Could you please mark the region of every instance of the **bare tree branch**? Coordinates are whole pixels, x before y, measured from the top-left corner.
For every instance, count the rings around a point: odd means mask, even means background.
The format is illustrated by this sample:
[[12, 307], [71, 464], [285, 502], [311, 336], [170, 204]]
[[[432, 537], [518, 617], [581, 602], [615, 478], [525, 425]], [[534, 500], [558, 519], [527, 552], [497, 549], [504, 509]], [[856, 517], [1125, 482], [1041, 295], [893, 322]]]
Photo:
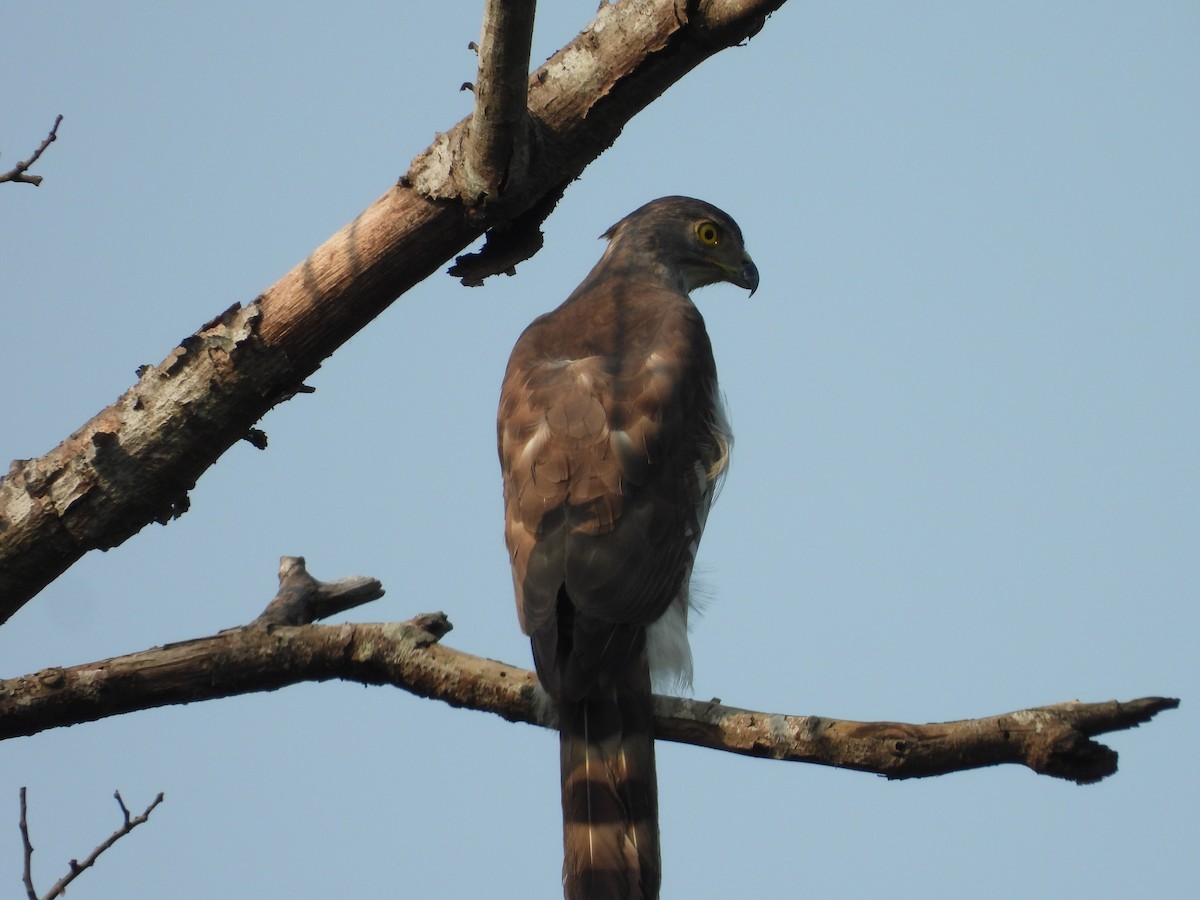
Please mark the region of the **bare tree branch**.
[[[403, 623], [323, 625], [273, 625], [265, 613], [254, 623], [204, 637], [97, 662], [0, 681], [0, 740], [144, 709], [274, 689], [301, 682], [340, 679], [372, 685], [390, 684], [417, 695], [499, 715], [508, 720], [554, 728], [553, 712], [530, 671], [449, 648], [438, 642], [452, 628], [444, 613], [425, 614]], [[672, 697], [656, 697], [656, 738], [752, 756], [813, 763], [876, 773], [892, 779], [923, 777], [1005, 763], [1020, 763], [1038, 773], [1082, 783], [1094, 782], [1117, 771], [1117, 753], [1091, 739], [1097, 735], [1133, 727], [1180, 703], [1177, 699], [1152, 697], [1127, 702], [1061, 703], [972, 720], [922, 725], [891, 722], [866, 723], [822, 717], [761, 712]], [[319, 598], [342, 595], [351, 578], [325, 585], [304, 573], [302, 560], [286, 558], [281, 566], [281, 595], [296, 594], [286, 602], [294, 622], [323, 609]]]
[[251, 428], [272, 406], [291, 397], [322, 361], [412, 286], [421, 281], [487, 229], [496, 228], [502, 253], [483, 252], [472, 277], [507, 269], [540, 247], [539, 224], [565, 189], [615, 138], [635, 114], [706, 58], [753, 35], [782, 0], [746, 0], [698, 3], [687, 12], [673, 0], [627, 0], [601, 8], [595, 21], [528, 79], [528, 111], [538, 123], [539, 151], [520, 183], [505, 183], [505, 203], [469, 208], [461, 201], [461, 136], [471, 120], [465, 119], [417, 158], [401, 181], [246, 307], [229, 309], [174, 349], [160, 365], [140, 367], [138, 382], [48, 454], [36, 460], [17, 460], [0, 484], [0, 623], [89, 550], [116, 546], [151, 522], [167, 522], [186, 511], [188, 494], [199, 475], [237, 441], [251, 436], [259, 446], [263, 436]]
[[515, 3], [504, 0], [486, 0], [483, 18], [478, 77], [474, 86], [475, 104], [467, 136], [464, 158], [464, 200], [470, 204], [504, 197], [509, 181], [525, 183], [529, 158], [527, 92], [527, 77], [534, 22], [535, 0]]
[[1084, 784], [1093, 783], [1117, 772], [1117, 752], [1090, 739], [1097, 735], [1132, 728], [1149, 721], [1159, 712], [1178, 707], [1178, 699], [1155, 697], [1093, 703], [1072, 701], [977, 719], [919, 725], [895, 722], [859, 722], [816, 716], [791, 716], [750, 711], [659, 696], [656, 700], [656, 737], [759, 757], [805, 762], [875, 773], [894, 780], [935, 776], [1005, 763], [1021, 763], [1035, 772]]
[[[114, 796], [122, 813], [123, 824], [92, 851], [90, 855], [81, 862], [75, 859], [70, 860], [68, 873], [58, 880], [40, 900], [48, 900], [65, 895], [67, 886], [81, 873], [95, 864], [100, 855], [135, 828], [146, 822], [153, 811], [164, 799], [164, 794], [160, 792], [140, 816], [132, 817], [119, 792], [115, 791]], [[39, 900], [32, 879], [32, 858], [33, 848], [30, 841], [26, 815], [26, 787], [21, 787], [20, 792], [20, 827], [24, 848], [24, 865], [23, 880], [29, 900]]]
[[334, 582], [321, 582], [309, 574], [303, 557], [283, 557], [280, 561], [279, 576], [280, 588], [276, 595], [252, 624], [269, 625], [294, 625], [307, 624], [336, 614], [382, 597], [384, 593], [380, 582], [376, 579], [359, 576], [344, 578]]
[[27, 170], [37, 162], [45, 151], [57, 138], [57, 133], [59, 126], [64, 119], [60, 113], [56, 118], [53, 126], [49, 133], [29, 159], [19, 163], [9, 171], [0, 174], [0, 183], [6, 182], [25, 183], [39, 186], [43, 180], [42, 176], [26, 174]]

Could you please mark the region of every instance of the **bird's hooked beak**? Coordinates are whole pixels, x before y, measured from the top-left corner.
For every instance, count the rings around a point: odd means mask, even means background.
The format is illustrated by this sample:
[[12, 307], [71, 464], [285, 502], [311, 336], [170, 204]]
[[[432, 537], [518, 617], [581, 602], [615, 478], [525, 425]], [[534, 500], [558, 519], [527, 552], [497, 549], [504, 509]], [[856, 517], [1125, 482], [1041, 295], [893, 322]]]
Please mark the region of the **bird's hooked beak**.
[[759, 285], [759, 272], [749, 254], [743, 251], [742, 263], [740, 267], [729, 271], [731, 283], [743, 288], [748, 289], [752, 298]]

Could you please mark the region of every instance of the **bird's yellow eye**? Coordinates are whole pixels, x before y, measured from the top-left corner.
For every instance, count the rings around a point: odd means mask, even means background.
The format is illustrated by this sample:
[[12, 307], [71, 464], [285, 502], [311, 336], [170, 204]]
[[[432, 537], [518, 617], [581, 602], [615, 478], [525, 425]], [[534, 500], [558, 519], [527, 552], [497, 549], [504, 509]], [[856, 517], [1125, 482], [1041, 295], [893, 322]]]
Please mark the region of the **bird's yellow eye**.
[[696, 226], [695, 232], [697, 237], [702, 244], [709, 247], [715, 246], [719, 243], [721, 236], [721, 230], [716, 224], [710, 220], [702, 220]]

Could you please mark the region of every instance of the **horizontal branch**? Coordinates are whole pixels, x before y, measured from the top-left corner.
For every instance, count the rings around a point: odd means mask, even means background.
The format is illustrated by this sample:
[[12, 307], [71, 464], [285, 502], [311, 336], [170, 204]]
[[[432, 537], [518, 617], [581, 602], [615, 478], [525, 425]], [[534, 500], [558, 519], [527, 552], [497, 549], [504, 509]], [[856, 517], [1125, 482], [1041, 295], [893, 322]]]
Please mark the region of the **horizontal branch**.
[[817, 716], [796, 716], [757, 712], [660, 696], [657, 701], [657, 737], [746, 755], [819, 764], [879, 774], [893, 780], [926, 777], [1008, 763], [1022, 764], [1037, 773], [1087, 785], [1117, 772], [1117, 752], [1090, 739], [1098, 735], [1128, 729], [1150, 721], [1159, 712], [1179, 706], [1179, 699], [1157, 697], [1089, 703], [1073, 701], [1021, 710], [977, 719], [928, 724], [889, 722], [861, 722]]
[[[554, 728], [553, 714], [531, 671], [443, 646], [438, 641], [452, 627], [443, 613], [432, 613], [401, 623], [278, 626], [259, 622], [209, 636], [71, 668], [55, 668], [0, 682], [0, 740], [149, 708], [270, 690], [301, 682], [339, 679], [371, 685], [389, 685], [455, 706], [495, 713], [510, 721]], [[1134, 727], [1179, 704], [1177, 699], [1150, 697], [1127, 702], [1062, 703], [973, 720], [920, 725], [891, 722], [864, 723], [818, 716], [795, 716], [740, 709], [712, 702], [656, 697], [656, 736], [661, 739], [758, 757], [807, 762], [880, 774], [892, 779], [921, 777], [1005, 763], [1020, 763], [1038, 773], [1090, 784], [1117, 771], [1117, 752], [1092, 740], [1097, 735]]]

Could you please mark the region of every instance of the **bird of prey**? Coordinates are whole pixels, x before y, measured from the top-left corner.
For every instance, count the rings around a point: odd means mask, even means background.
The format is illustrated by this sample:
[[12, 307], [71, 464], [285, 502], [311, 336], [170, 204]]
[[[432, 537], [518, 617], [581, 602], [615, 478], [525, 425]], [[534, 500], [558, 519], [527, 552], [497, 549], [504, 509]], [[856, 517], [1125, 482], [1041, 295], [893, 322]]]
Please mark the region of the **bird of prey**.
[[568, 900], [657, 899], [660, 874], [651, 686], [691, 681], [691, 656], [687, 640], [688, 590], [693, 561], [709, 509], [728, 463], [732, 438], [722, 408], [711, 345], [700, 313], [688, 296], [693, 289], [724, 281], [755, 292], [760, 278], [734, 219], [710, 204], [686, 197], [664, 197], [642, 206], [603, 233], [609, 242], [598, 264], [564, 303], [527, 326], [512, 351], [502, 387], [498, 416], [498, 447], [504, 482], [505, 527], [520, 625], [531, 641], [539, 681], [558, 709], [564, 845], [563, 891]]

